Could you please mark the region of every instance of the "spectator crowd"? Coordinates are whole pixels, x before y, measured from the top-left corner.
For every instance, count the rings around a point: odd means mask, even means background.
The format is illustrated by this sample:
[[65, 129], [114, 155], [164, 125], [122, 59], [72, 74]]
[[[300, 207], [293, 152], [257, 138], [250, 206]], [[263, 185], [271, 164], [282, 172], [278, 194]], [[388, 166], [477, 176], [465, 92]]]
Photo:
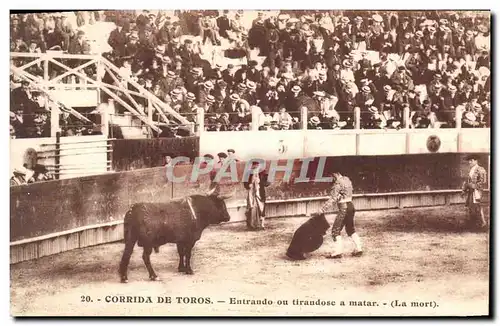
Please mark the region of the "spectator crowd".
[[[64, 14], [27, 14], [11, 15], [11, 52], [44, 52], [48, 50], [59, 50], [74, 54], [90, 53], [91, 49], [79, 27], [100, 22], [114, 22], [116, 26], [107, 39], [111, 50], [103, 54], [119, 68], [124, 88], [129, 79], [135, 81], [195, 124], [200, 107], [205, 113], [204, 127], [210, 131], [247, 130], [251, 128], [252, 117], [258, 117], [259, 130], [296, 129], [301, 128], [301, 107], [307, 107], [307, 124], [309, 129], [351, 129], [355, 127], [355, 110], [359, 108], [362, 128], [401, 128], [405, 123], [405, 112], [409, 112], [409, 128], [452, 128], [459, 124], [463, 127], [490, 127], [490, 15], [484, 12], [406, 11], [397, 12], [345, 11], [304, 11], [258, 12], [255, 17], [244, 11], [199, 11], [152, 12], [138, 11], [76, 12], [76, 26], [72, 26]], [[26, 107], [26, 86], [20, 86], [11, 93], [11, 134], [20, 128], [19, 117], [37, 110]], [[461, 121], [456, 121], [457, 111], [461, 113]], [[45, 132], [37, 127], [34, 132], [38, 134]]]

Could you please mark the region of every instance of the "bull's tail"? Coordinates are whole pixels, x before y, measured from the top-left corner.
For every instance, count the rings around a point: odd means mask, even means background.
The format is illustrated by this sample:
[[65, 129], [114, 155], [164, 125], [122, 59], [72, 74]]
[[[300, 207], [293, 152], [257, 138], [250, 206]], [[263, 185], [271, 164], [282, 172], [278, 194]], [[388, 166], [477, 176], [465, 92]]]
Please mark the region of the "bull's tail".
[[[131, 224], [132, 222], [132, 215], [133, 213], [131, 208], [126, 214], [124, 220], [124, 243], [127, 243], [128, 240], [132, 238], [133, 234], [132, 235], [133, 229], [133, 228]], [[153, 247], [155, 253], [159, 253], [159, 247]], [[141, 242], [139, 239], [138, 244], [140, 246], [142, 246]]]

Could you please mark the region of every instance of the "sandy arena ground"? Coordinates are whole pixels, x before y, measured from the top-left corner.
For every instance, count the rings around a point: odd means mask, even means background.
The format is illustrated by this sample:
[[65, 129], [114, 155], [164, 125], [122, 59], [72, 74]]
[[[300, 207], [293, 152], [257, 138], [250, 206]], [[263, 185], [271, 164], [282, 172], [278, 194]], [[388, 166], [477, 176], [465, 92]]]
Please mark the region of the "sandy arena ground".
[[[266, 231], [247, 232], [243, 223], [232, 223], [207, 229], [193, 251], [192, 263], [195, 275], [185, 275], [177, 272], [178, 257], [175, 245], [166, 245], [160, 248], [160, 254], [152, 254], [152, 264], [162, 281], [150, 282], [141, 256], [143, 252], [136, 247], [130, 263], [128, 284], [120, 284], [117, 269], [124, 245], [117, 243], [76, 250], [11, 266], [11, 314], [17, 316], [168, 316], [225, 316], [248, 315], [261, 316], [382, 315], [488, 315], [489, 261], [489, 235], [486, 231], [478, 232], [465, 231], [462, 225], [466, 216], [462, 206], [361, 212], [356, 215], [357, 228], [365, 247], [365, 255], [359, 258], [347, 256], [339, 262], [323, 258], [332, 248], [332, 237], [328, 234], [322, 247], [311, 255], [307, 261], [295, 262], [287, 260], [284, 254], [295, 230], [305, 221], [305, 217], [268, 220]], [[151, 297], [152, 303], [106, 303], [107, 296], [134, 296]], [[230, 304], [230, 298], [272, 300], [272, 305], [244, 305]], [[211, 304], [189, 304], [177, 303], [177, 297], [210, 298]], [[293, 299], [335, 301], [335, 305], [295, 305]], [[371, 301], [373, 306], [352, 306], [349, 301]], [[344, 238], [344, 250], [349, 253], [353, 248], [349, 238]], [[158, 303], [158, 297], [171, 297], [172, 303]], [[395, 300], [408, 306], [391, 307]], [[411, 307], [411, 302], [421, 303], [424, 307]], [[277, 300], [288, 300], [287, 304], [278, 304]]]

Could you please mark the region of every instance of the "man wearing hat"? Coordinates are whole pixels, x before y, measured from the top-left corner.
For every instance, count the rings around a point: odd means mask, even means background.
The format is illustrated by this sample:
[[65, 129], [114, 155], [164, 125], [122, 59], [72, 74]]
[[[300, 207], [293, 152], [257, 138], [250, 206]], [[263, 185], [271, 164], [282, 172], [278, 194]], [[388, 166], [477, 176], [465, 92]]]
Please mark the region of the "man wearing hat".
[[137, 27], [139, 30], [143, 30], [149, 22], [149, 10], [143, 10], [141, 14], [138, 15], [135, 22]]
[[238, 162], [240, 161], [236, 158], [235, 154], [235, 150], [233, 149], [228, 149], [227, 152], [228, 156], [227, 160]]
[[123, 21], [119, 18], [116, 23], [117, 28], [113, 30], [110, 34], [108, 40], [108, 44], [112, 47], [113, 51], [113, 53], [120, 57], [121, 57], [125, 55], [125, 46], [127, 43], [128, 37], [127, 39], [127, 34], [123, 27]]
[[198, 89], [197, 96], [197, 102], [202, 105], [207, 101], [207, 96], [211, 94], [214, 88], [214, 86], [212, 82], [211, 81], [207, 81], [202, 84], [200, 84]]
[[294, 115], [298, 114], [300, 111], [300, 107], [299, 107], [302, 100], [302, 96], [301, 94], [302, 90], [300, 86], [297, 85], [293, 85], [295, 86], [291, 87], [290, 92], [279, 92], [278, 90], [277, 94], [280, 100], [278, 103], [284, 98], [284, 105], [291, 114]]
[[354, 47], [354, 49], [359, 50], [365, 50], [367, 42], [366, 42], [368, 35], [368, 30], [366, 26], [363, 21], [363, 17], [358, 16], [354, 18], [354, 24], [352, 27], [351, 36], [352, 34], [352, 40]]
[[323, 125], [325, 129], [338, 129], [347, 125], [346, 121], [341, 121], [341, 117], [335, 108], [338, 102], [338, 98], [332, 95], [326, 94], [325, 98], [320, 104], [321, 113], [320, 115]]
[[468, 30], [465, 32], [464, 45], [464, 49], [466, 57], [466, 61], [474, 61], [474, 57], [473, 57], [476, 51], [475, 38], [474, 32], [472, 30]]
[[22, 80], [21, 83], [21, 87], [14, 88], [11, 92], [10, 100], [10, 104], [11, 108], [28, 107], [32, 102], [31, 100], [32, 96], [30, 88], [30, 83], [26, 80]]
[[414, 44], [412, 35], [410, 31], [406, 31], [397, 38], [397, 53], [403, 58], [407, 57], [412, 49], [414, 48]]
[[445, 85], [442, 82], [443, 78], [441, 74], [439, 73], [435, 73], [433, 77], [433, 79], [428, 86], [428, 93], [430, 97], [435, 96], [440, 96], [441, 92]]
[[488, 51], [482, 51], [480, 56], [477, 59], [476, 65], [476, 69], [479, 70], [479, 68], [484, 67], [488, 69], [490, 69], [491, 61], [491, 59]]
[[70, 39], [75, 35], [74, 29], [71, 23], [66, 15], [61, 15], [61, 20], [59, 26], [59, 28], [63, 36], [63, 51], [67, 51], [70, 43]]
[[463, 183], [462, 192], [466, 197], [466, 201], [465, 205], [468, 211], [468, 216], [467, 227], [474, 227], [479, 226], [484, 227], [487, 225], [485, 219], [483, 210], [481, 206], [481, 201], [483, 193], [483, 189], [487, 186], [487, 175], [485, 169], [478, 164], [479, 157], [476, 155], [469, 155], [465, 158], [469, 162], [470, 169], [467, 177], [467, 181]]
[[204, 82], [203, 73], [203, 69], [199, 67], [193, 67], [185, 77], [185, 86], [188, 91], [195, 93], [197, 93]]
[[90, 52], [90, 47], [89, 43], [85, 40], [85, 32], [81, 31], [78, 31], [76, 38], [71, 41], [68, 49], [68, 53], [71, 54], [89, 54]]
[[214, 95], [214, 97], [222, 99], [222, 100], [224, 103], [226, 99], [229, 95], [229, 92], [227, 88], [227, 84], [224, 80], [220, 79], [221, 80], [218, 80], [215, 88], [213, 93]]
[[194, 122], [197, 115], [198, 107], [195, 102], [196, 98], [194, 94], [190, 92], [188, 92], [185, 97], [184, 101], [181, 106], [180, 113], [184, 116], [190, 121]]
[[223, 15], [217, 18], [216, 21], [217, 27], [219, 31], [219, 35], [224, 38], [229, 38], [227, 31], [231, 29], [231, 24], [230, 20], [228, 16], [229, 15], [229, 11], [224, 9], [223, 14]]
[[353, 65], [351, 61], [347, 59], [346, 59], [344, 60], [343, 61], [343, 67], [341, 71], [340, 72], [341, 81], [345, 83], [352, 82], [356, 81], [355, 80], [353, 70], [352, 71]]
[[459, 104], [459, 98], [457, 95], [457, 87], [454, 85], [449, 85], [447, 89], [447, 90], [442, 92], [442, 106], [444, 110], [444, 111], [448, 111], [454, 113], [457, 106], [461, 104], [460, 102]]
[[136, 57], [139, 52], [140, 49], [138, 32], [136, 31], [132, 31], [128, 36], [128, 41], [126, 45], [125, 46], [125, 56], [131, 58], [132, 58]]
[[148, 24], [142, 32], [139, 29], [139, 37], [140, 43], [144, 49], [155, 49], [158, 44], [157, 37], [153, 32], [154, 32], [154, 27]]
[[341, 40], [343, 39], [344, 35], [352, 35], [351, 30], [350, 18], [343, 16], [340, 20], [340, 25], [338, 25], [335, 29], [334, 33], [337, 38]]
[[404, 66], [399, 66], [398, 68], [393, 74], [390, 79], [391, 81], [394, 86], [399, 85], [403, 90], [407, 90], [411, 88], [413, 88], [413, 82], [411, 78], [408, 74]]
[[180, 54], [181, 44], [180, 46], [179, 39], [177, 38], [170, 38], [168, 42], [167, 43], [165, 53], [174, 61], [182, 61]]
[[381, 23], [382, 23], [383, 19], [380, 15], [376, 14], [372, 16], [372, 24], [369, 28], [368, 49], [376, 51], [381, 51], [385, 41], [384, 38], [384, 28]]
[[489, 52], [490, 50], [491, 42], [489, 33], [489, 29], [485, 24], [481, 24], [477, 26], [478, 33], [474, 40], [475, 40], [475, 43], [477, 52], [475, 53], [476, 57], [483, 51], [485, 51]]
[[158, 82], [162, 91], [167, 94], [168, 94], [176, 88], [178, 86], [174, 84], [176, 76], [175, 72], [170, 70], [165, 74], [159, 78]]
[[209, 154], [205, 154], [202, 161], [201, 162], [199, 167], [200, 169], [204, 169], [208, 167], [211, 167], [211, 171], [209, 173], [210, 182], [209, 187], [209, 191], [213, 191], [211, 190], [215, 188], [214, 193], [216, 195], [220, 193], [220, 186], [218, 182], [215, 182], [215, 178], [217, 174], [217, 170], [214, 168], [216, 163], [215, 164], [213, 155]]
[[234, 84], [235, 75], [234, 66], [233, 64], [228, 64], [226, 69], [222, 71], [222, 78], [227, 84], [229, 89], [232, 89]]
[[217, 63], [216, 63], [214, 67], [210, 71], [209, 75], [214, 77], [213, 78], [217, 81], [222, 80], [222, 75], [221, 68], [222, 68], [221, 64]]
[[372, 67], [371, 61], [367, 58], [368, 52], [366, 51], [362, 51], [361, 54], [362, 58], [358, 61], [358, 65], [360, 68], [361, 69], [365, 68], [368, 70], [370, 70]]
[[207, 95], [204, 102], [199, 104], [204, 110], [205, 114], [205, 120], [209, 118], [214, 115], [215, 111], [214, 104], [215, 106], [215, 97], [212, 95]]
[[249, 80], [255, 83], [260, 83], [261, 81], [261, 74], [259, 70], [257, 70], [257, 61], [253, 60], [252, 60], [248, 62], [248, 68], [246, 72], [247, 78]]
[[332, 227], [332, 235], [334, 242], [334, 249], [333, 253], [327, 256], [327, 258], [340, 259], [343, 255], [342, 239], [341, 232], [344, 227], [348, 236], [352, 239], [355, 246], [352, 256], [357, 257], [361, 256], [363, 253], [360, 236], [356, 232], [354, 222], [355, 208], [352, 202], [353, 190], [353, 186], [351, 181], [347, 176], [343, 176], [337, 167], [332, 175], [333, 179], [333, 183], [328, 201], [323, 205], [318, 213], [321, 214], [327, 214], [333, 205], [338, 207], [338, 212]]
[[218, 161], [215, 165], [216, 170], [217, 169], [220, 169], [224, 164], [228, 156], [225, 152], [220, 152], [216, 155], [218, 156]]
[[177, 105], [181, 105], [182, 107], [183, 98], [182, 94], [182, 90], [178, 88], [176, 88], [169, 93], [169, 97], [167, 100], [168, 104], [172, 107], [176, 106]]
[[172, 26], [171, 21], [171, 17], [167, 16], [168, 17], [162, 16], [161, 16], [158, 27], [160, 27], [157, 33], [158, 42], [166, 44], [170, 42], [174, 37], [172, 34], [171, 29]]
[[185, 39], [184, 44], [180, 46], [179, 52], [178, 52], [186, 68], [190, 69], [194, 64], [193, 43], [191, 39]]
[[202, 44], [204, 45], [206, 41], [207, 37], [211, 42], [212, 46], [218, 45], [217, 38], [217, 32], [216, 34], [217, 25], [216, 21], [209, 15], [206, 15], [202, 17], [200, 22], [201, 30]]
[[271, 125], [269, 130], [280, 130], [280, 127], [278, 121], [273, 119], [272, 121], [271, 119]]
[[12, 39], [16, 39], [18, 37], [22, 38], [23, 31], [21, 29], [19, 17], [17, 15], [13, 14], [14, 15], [9, 15], [11, 16], [10, 23], [10, 35]]
[[400, 37], [404, 35], [406, 34], [404, 33], [413, 33], [413, 28], [410, 24], [409, 19], [410, 21], [409, 17], [402, 17], [399, 25], [396, 31], [398, 36]]
[[257, 87], [255, 82], [248, 80], [246, 84], [247, 88], [246, 92], [242, 94], [241, 93], [241, 98], [245, 100], [250, 104], [248, 105], [257, 105], [259, 98], [257, 92]]
[[233, 93], [238, 95], [241, 98], [243, 98], [245, 95], [247, 91], [247, 87], [246, 83], [239, 83], [234, 87], [234, 91]]
[[225, 112], [229, 114], [229, 121], [233, 124], [237, 124], [239, 120], [238, 115], [238, 111], [239, 107], [238, 104], [240, 100], [240, 96], [236, 93], [234, 93], [227, 97], [227, 98], [224, 104], [223, 103], [224, 111]]
[[210, 115], [206, 120], [206, 130], [209, 131], [213, 132], [226, 131], [228, 130], [228, 125], [224, 124], [220, 116], [218, 120], [216, 115], [220, 115], [218, 114], [214, 115]]
[[452, 28], [452, 42], [456, 57], [463, 57], [465, 54], [465, 30], [464, 26], [458, 24]]
[[370, 100], [372, 104], [375, 100], [374, 93], [373, 95], [371, 88], [367, 85], [365, 85], [361, 87], [361, 92], [359, 92], [356, 96], [356, 102], [357, 106], [362, 107], [364, 107]]
[[312, 82], [312, 83], [309, 89], [309, 94], [313, 94], [314, 92], [321, 91], [327, 93], [325, 94], [333, 95], [337, 97], [338, 97], [333, 81], [328, 81], [327, 78], [325, 70], [321, 70], [318, 75], [318, 79]]
[[322, 129], [320, 125], [321, 125], [321, 121], [319, 117], [315, 114], [309, 119], [308, 124], [308, 129], [319, 130], [321, 130]]
[[215, 164], [214, 160], [214, 156], [210, 154], [207, 154], [203, 155], [203, 156], [199, 166], [200, 170], [202, 167], [203, 169], [212, 164]]
[[424, 37], [424, 33], [420, 30], [419, 30], [415, 32], [413, 39], [413, 50], [416, 51], [421, 51], [425, 50]]
[[246, 215], [247, 227], [250, 230], [263, 230], [265, 226], [265, 220], [266, 212], [265, 208], [266, 202], [266, 187], [270, 186], [270, 182], [268, 180], [268, 173], [265, 171], [259, 171], [259, 162], [254, 161], [251, 166], [252, 170], [247, 181], [244, 182], [244, 187], [247, 191], [246, 201], [247, 205], [245, 215]]
[[437, 31], [435, 27], [434, 26], [431, 26], [427, 27], [427, 34], [424, 38], [424, 42], [426, 49], [430, 49], [432, 50], [432, 54], [436, 54], [437, 51], [438, 41], [436, 33]]
[[24, 111], [25, 116], [23, 120], [23, 126], [31, 135], [31, 137], [50, 137], [50, 119], [47, 118], [50, 113], [51, 112], [46, 110], [44, 106], [45, 98], [43, 97], [41, 92], [32, 92], [33, 100], [33, 104], [31, 108], [33, 111], [29, 112], [31, 117], [27, 117], [27, 111]]

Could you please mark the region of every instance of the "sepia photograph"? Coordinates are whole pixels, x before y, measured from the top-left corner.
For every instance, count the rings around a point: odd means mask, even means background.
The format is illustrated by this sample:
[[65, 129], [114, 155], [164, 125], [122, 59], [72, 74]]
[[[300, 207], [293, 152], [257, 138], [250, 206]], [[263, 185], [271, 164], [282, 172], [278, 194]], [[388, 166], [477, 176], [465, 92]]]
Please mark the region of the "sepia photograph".
[[490, 218], [492, 23], [490, 10], [314, 10], [226, 10], [149, 9], [113, 10], [38, 10], [9, 11], [10, 63], [9, 91], [10, 309], [11, 317], [151, 317], [487, 317], [492, 315]]

